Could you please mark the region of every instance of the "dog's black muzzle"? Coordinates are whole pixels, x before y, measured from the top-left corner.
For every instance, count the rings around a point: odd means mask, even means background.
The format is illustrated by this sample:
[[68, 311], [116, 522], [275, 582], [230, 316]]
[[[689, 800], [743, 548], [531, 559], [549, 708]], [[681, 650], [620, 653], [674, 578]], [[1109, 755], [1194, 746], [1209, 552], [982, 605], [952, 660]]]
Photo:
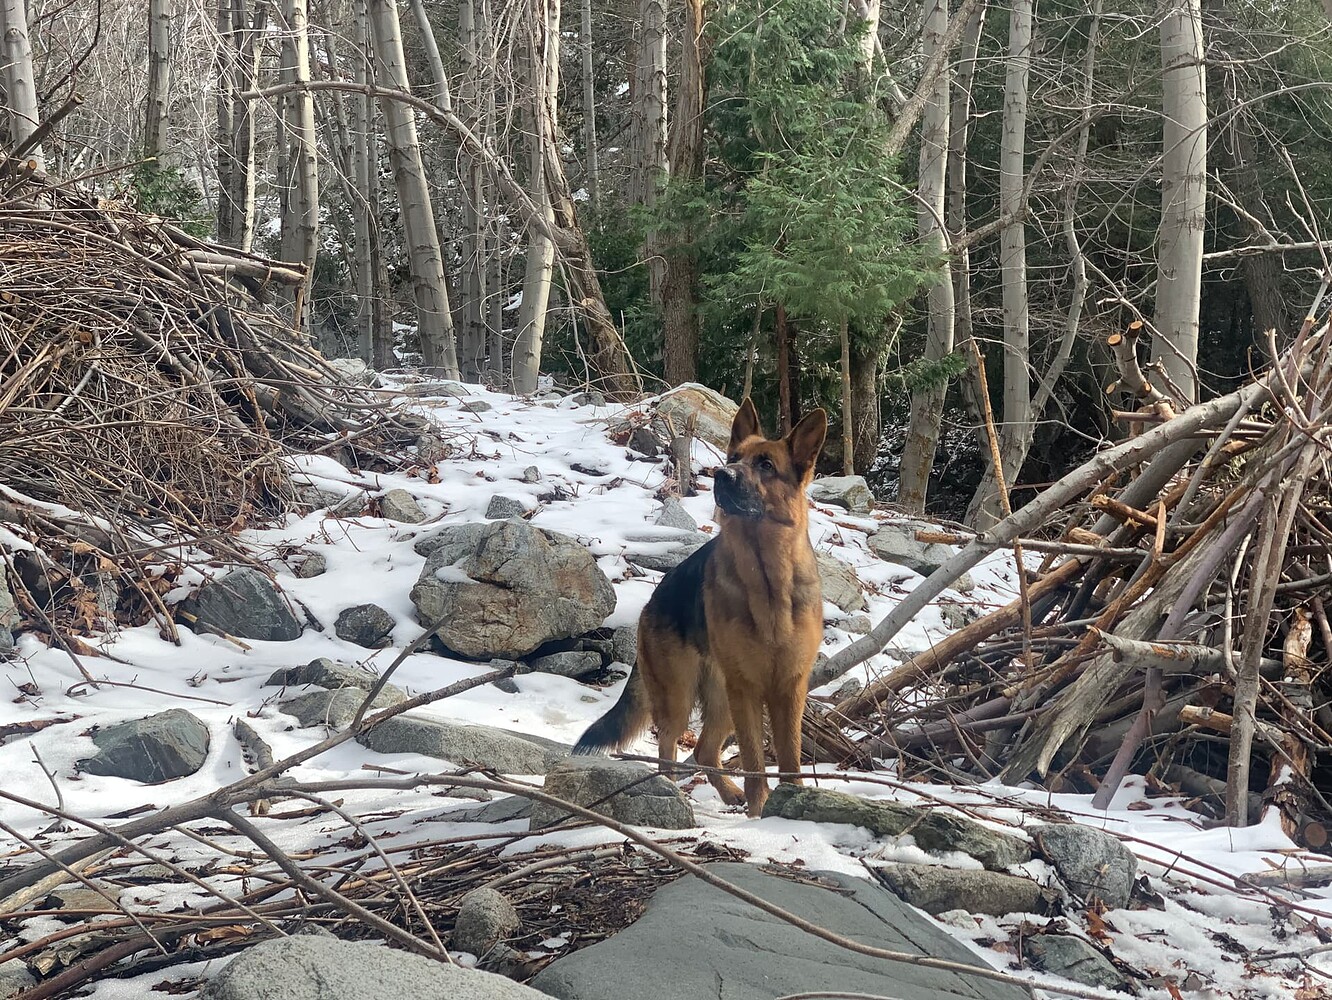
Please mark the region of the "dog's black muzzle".
[[717, 470], [715, 478], [715, 497], [717, 506], [729, 515], [756, 520], [764, 516], [764, 507], [761, 499], [753, 488], [746, 483], [742, 475], [735, 472], [727, 466]]

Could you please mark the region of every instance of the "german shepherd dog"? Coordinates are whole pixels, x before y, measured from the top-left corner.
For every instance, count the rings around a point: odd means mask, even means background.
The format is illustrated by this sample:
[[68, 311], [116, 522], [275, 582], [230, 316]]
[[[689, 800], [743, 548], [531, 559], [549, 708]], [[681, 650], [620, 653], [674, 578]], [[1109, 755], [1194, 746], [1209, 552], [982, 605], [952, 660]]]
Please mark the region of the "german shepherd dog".
[[765, 439], [752, 401], [746, 397], [734, 419], [725, 467], [717, 470], [714, 489], [720, 533], [664, 576], [642, 613], [638, 628], [638, 663], [617, 703], [579, 739], [575, 754], [623, 749], [652, 721], [657, 727], [662, 770], [668, 770], [695, 705], [701, 703], [702, 727], [694, 755], [700, 766], [718, 768], [724, 743], [736, 734], [746, 776], [744, 793], [731, 779], [713, 772], [708, 778], [727, 804], [747, 803], [750, 816], [760, 816], [766, 800], [763, 711], [767, 708], [781, 780], [799, 783], [801, 726], [809, 676], [823, 633], [820, 575], [809, 538], [807, 489], [827, 433], [827, 416], [821, 408], [807, 415], [784, 439]]

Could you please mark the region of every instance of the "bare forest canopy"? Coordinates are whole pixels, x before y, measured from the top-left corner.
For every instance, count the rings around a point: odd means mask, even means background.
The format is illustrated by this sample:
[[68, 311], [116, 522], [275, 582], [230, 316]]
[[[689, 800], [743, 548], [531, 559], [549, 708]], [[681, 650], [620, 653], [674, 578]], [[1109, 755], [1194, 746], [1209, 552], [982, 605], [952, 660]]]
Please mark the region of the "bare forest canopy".
[[[884, 501], [962, 522], [946, 540], [966, 546], [867, 637], [833, 657], [830, 676], [878, 652], [903, 622], [985, 553], [1003, 545], [1050, 558], [1022, 580], [1023, 600], [978, 621], [822, 718], [819, 751], [846, 760], [889, 746], [950, 774], [1047, 778], [1112, 794], [1126, 771], [1149, 764], [1239, 822], [1270, 806], [1302, 841], [1321, 847], [1329, 817], [1317, 755], [1332, 727], [1322, 679], [1332, 648], [1323, 595], [1332, 576], [1332, 483], [1327, 470], [1327, 220], [1332, 214], [1332, 11], [1314, 1], [1177, 0], [1137, 5], [850, 0], [409, 0], [0, 0], [0, 149], [0, 416], [27, 433], [0, 442], [0, 481], [34, 496], [79, 496], [82, 512], [99, 517], [107, 495], [71, 469], [121, 483], [130, 467], [147, 501], [109, 537], [54, 521], [36, 526], [62, 548], [136, 551], [161, 522], [199, 542], [283, 504], [282, 442], [376, 462], [430, 431], [378, 415], [374, 397], [337, 383], [324, 359], [345, 358], [532, 393], [545, 375], [624, 399], [691, 380], [755, 400], [784, 429], [819, 404], [836, 416], [825, 469], [866, 474]], [[201, 442], [229, 473], [214, 493], [179, 460]], [[170, 624], [146, 566], [137, 616]], [[68, 451], [66, 470], [40, 468], [54, 440]], [[158, 435], [126, 444], [124, 428], [137, 422]], [[132, 384], [178, 408], [163, 411], [125, 388]], [[98, 368], [78, 364], [89, 344], [106, 353]], [[910, 685], [937, 698], [893, 700]]]

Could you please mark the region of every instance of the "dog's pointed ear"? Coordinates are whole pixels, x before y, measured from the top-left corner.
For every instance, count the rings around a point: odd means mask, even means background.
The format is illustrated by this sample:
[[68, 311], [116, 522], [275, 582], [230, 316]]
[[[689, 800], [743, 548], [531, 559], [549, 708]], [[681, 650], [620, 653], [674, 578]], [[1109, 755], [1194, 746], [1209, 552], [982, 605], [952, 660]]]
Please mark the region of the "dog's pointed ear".
[[822, 450], [827, 432], [828, 424], [827, 415], [824, 409], [820, 408], [808, 413], [787, 436], [786, 441], [794, 463], [802, 476], [814, 466]]
[[758, 414], [749, 396], [744, 398], [733, 421], [730, 440], [730, 448], [733, 449], [739, 444], [750, 437], [762, 435]]

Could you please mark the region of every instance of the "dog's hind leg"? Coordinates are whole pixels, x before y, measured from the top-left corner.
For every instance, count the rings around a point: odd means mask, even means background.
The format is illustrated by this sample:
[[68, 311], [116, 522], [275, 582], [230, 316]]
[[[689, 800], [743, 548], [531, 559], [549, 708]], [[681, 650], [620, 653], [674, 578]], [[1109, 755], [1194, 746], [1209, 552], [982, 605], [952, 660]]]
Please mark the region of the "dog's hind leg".
[[695, 703], [701, 663], [697, 652], [680, 643], [659, 637], [655, 641], [644, 643], [640, 637], [638, 670], [642, 670], [652, 709], [653, 720], [658, 732], [658, 751], [661, 772], [674, 775], [671, 765], [677, 760], [679, 741], [688, 726], [690, 714]]

